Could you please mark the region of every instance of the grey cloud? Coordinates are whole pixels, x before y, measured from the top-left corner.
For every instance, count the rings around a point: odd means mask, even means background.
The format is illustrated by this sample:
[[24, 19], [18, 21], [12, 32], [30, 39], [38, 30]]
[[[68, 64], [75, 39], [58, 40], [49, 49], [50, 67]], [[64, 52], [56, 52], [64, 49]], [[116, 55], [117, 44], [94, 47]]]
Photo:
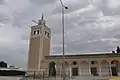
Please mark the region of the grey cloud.
[[[115, 38], [117, 37], [113, 37], [117, 34], [118, 36], [118, 32], [119, 29], [117, 28], [118, 30], [113, 30], [112, 31], [106, 30], [105, 31], [100, 29], [101, 30], [94, 30], [86, 29], [85, 31], [85, 29], [79, 32], [79, 35], [75, 35], [74, 31], [76, 30], [73, 30], [73, 35], [69, 35], [68, 33], [68, 36], [72, 38], [70, 39], [69, 37], [68, 39], [66, 43], [67, 47], [67, 52], [70, 53], [79, 53], [83, 52], [83, 53], [98, 52], [111, 52], [111, 50], [112, 50], [118, 45], [120, 45], [119, 43], [120, 41], [113, 41], [111, 40], [107, 41], [109, 40], [105, 41], [101, 41], [101, 39], [108, 38]], [[76, 33], [78, 33], [77, 31]]]
[[7, 2], [4, 0], [0, 0], [0, 5], [5, 4]]
[[[82, 1], [84, 0], [73, 0], [75, 1], [70, 0], [72, 1], [67, 1], [65, 2], [65, 6], [69, 7], [67, 8], [69, 9], [65, 10], [65, 13], [70, 13], [76, 11], [85, 7], [87, 7], [88, 3], [88, 0]], [[59, 3], [57, 4], [56, 5], [56, 6], [52, 13], [55, 14], [61, 13], [61, 4]]]
[[[4, 27], [0, 28], [1, 31], [0, 32], [1, 37], [2, 37], [0, 41], [0, 54], [1, 52], [0, 57], [1, 60], [5, 60], [5, 61], [9, 63], [7, 64], [12, 64], [16, 65], [20, 67], [24, 67], [25, 69], [26, 65], [25, 65], [27, 62], [27, 56], [26, 58], [28, 51], [28, 37], [26, 35], [30, 34], [26, 32], [28, 31], [24, 29], [27, 29], [23, 27], [24, 28], [19, 28], [15, 27], [12, 25], [8, 24], [7, 26], [7, 23]], [[5, 33], [3, 32], [6, 31]], [[21, 59], [22, 58], [24, 59]]]
[[62, 53], [62, 48], [60, 47], [52, 47], [53, 50], [55, 50], [51, 53], [54, 54], [58, 54]]
[[[119, 11], [117, 7], [115, 8], [108, 6], [109, 2], [109, 0], [96, 0], [96, 2], [93, 2], [93, 6], [91, 8], [90, 5], [86, 0], [85, 1], [81, 0], [63, 0], [64, 4], [68, 6], [69, 8], [70, 9], [66, 10], [65, 19], [65, 39], [66, 49], [65, 47], [66, 52], [64, 53], [73, 53], [71, 54], [78, 53], [84, 53], [89, 52], [87, 53], [94, 52], [110, 52], [115, 49], [116, 46], [120, 45], [119, 43], [120, 35], [119, 30], [120, 32], [119, 23], [119, 16], [116, 17], [115, 15], [119, 15]], [[52, 41], [51, 46], [52, 50], [51, 54], [58, 54], [62, 53], [62, 46], [61, 23], [61, 16], [60, 12], [61, 8], [60, 3], [58, 0], [52, 0], [54, 1], [48, 0], [28, 0], [32, 3], [23, 7], [25, 7], [25, 8], [19, 11], [17, 14], [13, 15], [12, 20], [9, 16], [11, 15], [8, 15], [0, 13], [0, 20], [6, 24], [3, 26], [7, 28], [3, 30], [7, 30], [7, 37], [5, 33], [3, 38], [3, 35], [1, 35], [1, 39], [7, 38], [3, 41], [1, 41], [0, 52], [0, 58], [10, 63], [16, 64], [20, 66], [26, 66], [27, 62], [28, 44], [30, 33], [30, 29], [28, 26], [33, 23], [32, 22], [33, 19], [36, 20], [40, 19], [42, 12], [45, 14], [45, 20], [47, 20], [47, 26], [51, 28], [52, 32]], [[4, 33], [0, 27], [1, 33], [1, 34]], [[6, 39], [9, 42], [5, 42]], [[14, 35], [14, 37], [12, 36], [10, 35]], [[9, 12], [12, 13], [12, 12], [13, 11]], [[111, 24], [108, 23], [110, 22]], [[16, 58], [13, 57], [18, 57]], [[22, 58], [23, 60], [20, 59]]]
[[[102, 11], [98, 10], [92, 9], [94, 10], [89, 10], [81, 13], [77, 15], [71, 15], [74, 17], [72, 17], [68, 15], [66, 17], [66, 27], [65, 25], [67, 36], [66, 34], [65, 40], [66, 38], [65, 42], [67, 46], [66, 49], [66, 53], [79, 53], [84, 52], [82, 53], [91, 52], [111, 52], [111, 50], [117, 46], [119, 42], [118, 40], [118, 42], [114, 41], [116, 42], [111, 41], [107, 42], [108, 41], [104, 42], [99, 39], [106, 38], [114, 38], [114, 34], [115, 35], [117, 34], [115, 34], [113, 33], [117, 31], [115, 30], [114, 30], [111, 32], [109, 32], [109, 29], [112, 29], [108, 27], [111, 25], [108, 25], [107, 19], [101, 20], [100, 19], [101, 16], [100, 13]], [[53, 27], [53, 31], [54, 30], [54, 28], [57, 33], [55, 37], [54, 35], [53, 38], [53, 44], [59, 43], [60, 43], [61, 38], [62, 37], [58, 36], [56, 36], [62, 34], [59, 31], [60, 28], [56, 27]], [[57, 47], [53, 47], [54, 52], [57, 52], [62, 53], [62, 48], [59, 46]], [[105, 24], [106, 28], [107, 29], [102, 28], [105, 27], [100, 24]], [[53, 26], [57, 25], [59, 24], [55, 22]], [[94, 25], [94, 24], [98, 24], [99, 25]], [[59, 37], [59, 40], [57, 40], [58, 38]], [[119, 35], [118, 33], [117, 36], [118, 35]], [[59, 45], [61, 44], [57, 44]], [[110, 19], [111, 21], [111, 18]]]
[[[32, 8], [28, 8], [21, 12], [22, 13], [18, 13], [16, 14], [18, 15], [14, 16], [13, 23], [14, 26], [18, 26], [23, 27], [21, 26], [25, 25], [25, 21], [28, 25], [28, 22], [32, 21], [32, 17], [33, 17], [37, 14], [35, 12], [31, 12], [32, 9], [33, 11], [35, 7], [30, 7]], [[37, 11], [37, 10], [36, 9], [36, 11]]]
[[[119, 35], [120, 35], [119, 32], [119, 28], [118, 26], [114, 26], [109, 28], [109, 24], [108, 26], [107, 22], [103, 23], [105, 22], [99, 21], [99, 18], [98, 16], [97, 18], [93, 19], [86, 18], [86, 20], [88, 19], [87, 23], [85, 20], [81, 20], [84, 24], [78, 23], [80, 24], [75, 26], [75, 25], [72, 27], [74, 28], [68, 28], [67, 34], [67, 38], [66, 42], [67, 48], [66, 48], [67, 53], [81, 53], [81, 52], [85, 53], [88, 52], [86, 53], [93, 52], [111, 52], [111, 50], [113, 50], [118, 44], [119, 46], [119, 41], [112, 41], [112, 39], [108, 41], [108, 40], [104, 42], [102, 41], [101, 40], [101, 39], [108, 38], [119, 38], [118, 34]], [[106, 28], [101, 28], [104, 27], [98, 23], [106, 24], [106, 26], [105, 24]], [[91, 24], [94, 23], [99, 24], [99, 25], [96, 26]], [[74, 21], [73, 24], [77, 24], [76, 23], [76, 21]], [[88, 27], [86, 24], [89, 24]], [[95, 22], [98, 20], [99, 22]], [[90, 40], [90, 44], [89, 42]], [[91, 22], [88, 22], [89, 21]], [[97, 28], [94, 28], [95, 27]], [[117, 37], [114, 37], [115, 36]]]
[[[23, 43], [22, 45], [16, 44], [14, 42], [14, 46], [13, 43], [9, 44], [8, 42], [6, 45], [4, 44], [3, 43], [0, 47], [0, 52], [1, 52], [0, 56], [0, 60], [4, 60], [5, 61], [9, 63], [7, 64], [13, 64], [18, 66], [19, 67], [26, 68], [27, 64], [26, 66], [27, 62], [26, 63], [27, 60], [27, 56], [26, 58], [27, 54], [26, 55], [27, 51], [28, 53], [26, 44], [24, 45]], [[18, 43], [17, 40], [16, 43]]]
[[[111, 52], [111, 50], [112, 50], [117, 46], [113, 45], [112, 46], [108, 43], [111, 43], [106, 41], [107, 42], [98, 41], [100, 40], [96, 41], [92, 43], [80, 43], [78, 44], [74, 43], [67, 45], [67, 52], [70, 53], [87, 53], [100, 52]], [[71, 47], [71, 45], [72, 45], [72, 46]], [[74, 45], [74, 46], [73, 47], [73, 45]], [[106, 48], [107, 48], [107, 49], [106, 50]], [[86, 49], [87, 49], [87, 50], [86, 51]]]
[[0, 22], [5, 23], [6, 23], [10, 22], [11, 18], [5, 14], [1, 13], [0, 14]]
[[[14, 65], [21, 68], [26, 68], [27, 64], [27, 59], [28, 58], [24, 57], [28, 55], [21, 55], [21, 53], [17, 52], [15, 53], [10, 53], [0, 54], [0, 60], [3, 60], [9, 64], [7, 65]], [[18, 54], [19, 54], [19, 55], [18, 56]], [[21, 60], [21, 58], [22, 58], [22, 59]]]
[[101, 7], [101, 9], [105, 16], [106, 15], [107, 16], [118, 15], [120, 14], [119, 7], [120, 9], [120, 5], [117, 9], [113, 9], [108, 7], [107, 8]]
[[50, 4], [56, 1], [57, 0], [29, 0], [32, 4], [39, 5], [40, 6], [46, 4]]
[[[119, 15], [120, 14], [119, 7], [120, 9], [120, 5], [118, 5], [116, 8], [110, 7], [111, 2], [110, 4], [110, 1], [112, 0], [100, 0], [98, 1], [94, 2], [96, 3], [92, 2], [94, 3], [93, 6], [94, 4], [96, 8], [100, 10], [105, 14], [103, 15], [110, 16], [115, 15]], [[119, 4], [120, 3], [120, 1], [118, 0]], [[93, 1], [94, 1], [95, 0], [93, 0]], [[114, 3], [113, 2], [113, 4], [114, 4]]]

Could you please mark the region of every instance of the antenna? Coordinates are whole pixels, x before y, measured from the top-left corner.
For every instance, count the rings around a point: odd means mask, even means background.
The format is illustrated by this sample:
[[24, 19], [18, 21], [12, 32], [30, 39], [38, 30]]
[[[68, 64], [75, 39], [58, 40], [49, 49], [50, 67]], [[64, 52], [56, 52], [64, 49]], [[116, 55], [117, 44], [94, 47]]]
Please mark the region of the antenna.
[[38, 24], [38, 22], [34, 20], [31, 21], [35, 23]]

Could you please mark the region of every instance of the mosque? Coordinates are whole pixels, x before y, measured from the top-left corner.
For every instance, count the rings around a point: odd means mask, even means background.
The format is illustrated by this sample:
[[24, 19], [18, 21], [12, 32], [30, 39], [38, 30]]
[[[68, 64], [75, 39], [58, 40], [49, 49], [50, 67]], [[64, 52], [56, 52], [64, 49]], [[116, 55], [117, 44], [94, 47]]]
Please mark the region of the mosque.
[[85, 76], [89, 75], [98, 76], [119, 76], [120, 74], [120, 54], [114, 53], [108, 53], [92, 54], [88, 54], [70, 55], [65, 55], [65, 60], [63, 60], [63, 56], [61, 55], [50, 55], [51, 35], [51, 30], [46, 24], [46, 20], [45, 22], [43, 15], [42, 17], [39, 21], [38, 19], [37, 25], [31, 26], [31, 32], [29, 44], [28, 64], [28, 68], [27, 71], [31, 74], [36, 71], [37, 72], [36, 74], [42, 71], [49, 76], [61, 76], [63, 72], [63, 68], [62, 66], [64, 62], [65, 64], [65, 73], [71, 76]]

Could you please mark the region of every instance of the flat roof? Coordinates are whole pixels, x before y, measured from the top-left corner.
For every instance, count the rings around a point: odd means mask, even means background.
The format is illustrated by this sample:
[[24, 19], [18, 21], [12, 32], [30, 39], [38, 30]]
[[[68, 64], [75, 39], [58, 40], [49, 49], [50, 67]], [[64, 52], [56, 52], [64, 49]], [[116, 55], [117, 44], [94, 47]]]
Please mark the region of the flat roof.
[[[69, 55], [65, 55], [65, 58], [68, 59], [72, 59], [79, 58], [77, 59], [82, 58], [99, 58], [104, 57], [102, 58], [107, 57], [120, 57], [120, 53], [104, 53], [100, 54], [83, 54]], [[48, 59], [54, 59], [52, 58], [56, 59], [54, 58], [58, 59], [62, 59], [63, 57], [63, 55], [51, 55], [49, 56], [44, 56]]]

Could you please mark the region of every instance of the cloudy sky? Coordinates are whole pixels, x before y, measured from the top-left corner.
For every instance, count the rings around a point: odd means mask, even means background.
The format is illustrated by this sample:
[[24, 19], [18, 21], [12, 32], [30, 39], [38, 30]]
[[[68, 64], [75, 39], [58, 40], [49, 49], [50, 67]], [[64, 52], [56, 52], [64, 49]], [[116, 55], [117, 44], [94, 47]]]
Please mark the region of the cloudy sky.
[[[66, 53], [69, 54], [76, 54], [98, 52], [110, 52], [120, 45], [120, 0], [63, 0], [64, 4], [68, 6], [69, 10], [65, 10], [65, 39]], [[27, 64], [28, 46], [29, 37], [30, 33], [30, 28], [29, 26], [35, 24], [31, 21], [33, 20], [37, 20], [41, 18], [41, 14], [44, 13], [45, 20], [47, 21], [47, 25], [52, 29], [51, 54], [60, 54], [62, 53], [61, 42], [61, 8], [59, 0], [0, 0], [0, 60], [3, 60], [7, 62], [12, 65], [18, 65], [16, 66], [25, 68]]]

